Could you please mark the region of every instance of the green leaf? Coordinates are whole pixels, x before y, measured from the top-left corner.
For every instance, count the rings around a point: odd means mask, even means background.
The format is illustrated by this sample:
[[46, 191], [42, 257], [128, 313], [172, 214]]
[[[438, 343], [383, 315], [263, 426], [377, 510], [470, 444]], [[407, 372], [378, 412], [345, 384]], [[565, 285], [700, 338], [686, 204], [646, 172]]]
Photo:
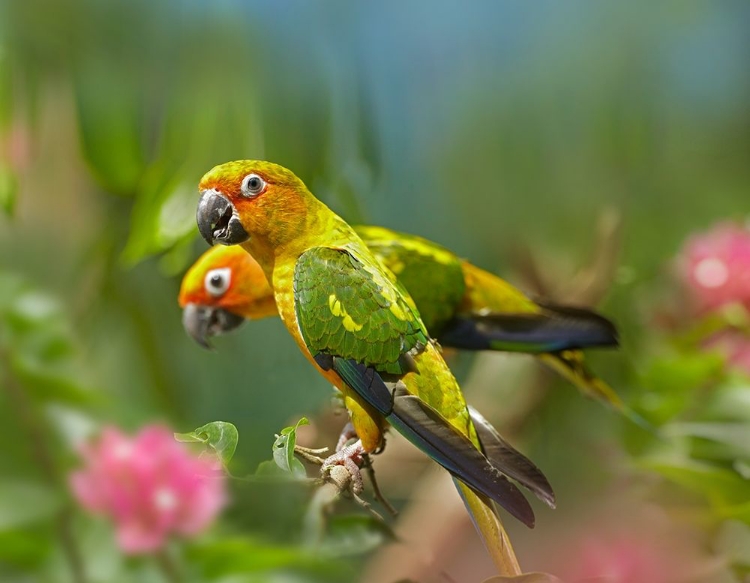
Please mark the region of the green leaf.
[[151, 169], [140, 189], [132, 212], [130, 233], [121, 259], [128, 265], [133, 265], [150, 255], [168, 250], [179, 244], [187, 244], [197, 233], [195, 222], [195, 208], [197, 204], [196, 185], [189, 181], [172, 177], [165, 179], [157, 175], [158, 171]]
[[712, 384], [722, 378], [724, 367], [723, 357], [715, 354], [692, 352], [656, 359], [649, 366], [642, 378], [642, 385], [650, 389], [639, 397], [638, 407], [648, 413], [648, 418], [658, 424], [663, 423], [679, 414], [690, 404], [696, 389]]
[[385, 543], [397, 540], [395, 533], [387, 523], [371, 515], [356, 515], [334, 516], [329, 521], [325, 538], [317, 550], [326, 556], [335, 557], [353, 556], [363, 554], [371, 551]]
[[679, 423], [672, 423], [664, 427], [667, 435], [688, 436], [714, 441], [725, 446], [727, 450], [725, 458], [750, 457], [750, 427], [747, 423], [727, 422], [692, 422], [683, 422]]
[[145, 168], [146, 155], [143, 147], [144, 115], [143, 99], [140, 87], [126, 71], [124, 67], [116, 66], [96, 55], [79, 63], [74, 76], [74, 89], [83, 153], [96, 178], [107, 191], [124, 196], [134, 195]]
[[18, 184], [15, 174], [8, 166], [0, 162], [0, 209], [9, 217], [13, 216], [17, 198]]
[[10, 565], [19, 568], [29, 569], [38, 566], [48, 555], [53, 545], [53, 538], [49, 529], [42, 529], [34, 528], [30, 529], [22, 528], [0, 532], [0, 564]]
[[189, 433], [175, 433], [174, 436], [177, 441], [202, 443], [212, 448], [226, 467], [234, 455], [238, 441], [238, 432], [236, 428], [232, 423], [220, 421], [215, 421], [202, 426]]
[[279, 467], [274, 460], [266, 460], [259, 463], [255, 472], [254, 476], [262, 478], [269, 477], [275, 477], [286, 476], [290, 475]]
[[61, 494], [50, 488], [33, 482], [15, 480], [0, 482], [0, 531], [6, 531], [45, 520], [51, 519], [60, 508], [62, 503]]
[[637, 461], [638, 466], [658, 473], [673, 482], [689, 490], [702, 495], [715, 507], [725, 507], [746, 502], [750, 493], [750, 482], [731, 470], [711, 464], [690, 459], [667, 459], [653, 458]]
[[263, 543], [242, 537], [225, 537], [220, 540], [191, 547], [188, 552], [190, 562], [198, 565], [204, 576], [212, 578], [238, 573], [254, 573], [285, 569], [326, 574], [336, 573], [341, 567], [337, 566], [337, 562], [326, 559], [299, 547], [274, 545]]
[[283, 428], [274, 442], [272, 449], [273, 453], [273, 458], [278, 467], [285, 471], [302, 478], [306, 477], [306, 472], [304, 466], [295, 456], [296, 434], [297, 429], [301, 426], [309, 423], [307, 419], [303, 417], [293, 426]]

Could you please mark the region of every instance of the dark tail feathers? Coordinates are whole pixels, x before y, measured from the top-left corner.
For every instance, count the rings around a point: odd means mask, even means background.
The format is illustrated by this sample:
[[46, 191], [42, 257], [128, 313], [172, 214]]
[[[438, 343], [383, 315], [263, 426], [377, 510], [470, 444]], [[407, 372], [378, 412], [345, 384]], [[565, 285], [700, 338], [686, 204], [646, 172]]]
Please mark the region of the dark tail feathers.
[[459, 316], [447, 324], [438, 340], [443, 346], [467, 350], [495, 350], [515, 352], [542, 353], [593, 347], [613, 347], [618, 345], [618, 334], [615, 325], [609, 320], [597, 313], [587, 309], [547, 304], [540, 304], [542, 311], [535, 313], [523, 313], [509, 314], [489, 312]]

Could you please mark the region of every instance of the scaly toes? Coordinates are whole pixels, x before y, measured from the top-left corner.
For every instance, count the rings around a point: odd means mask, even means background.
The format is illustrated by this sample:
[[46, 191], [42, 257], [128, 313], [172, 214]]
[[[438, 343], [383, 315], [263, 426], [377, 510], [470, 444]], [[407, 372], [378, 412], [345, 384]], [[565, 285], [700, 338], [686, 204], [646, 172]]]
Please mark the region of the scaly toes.
[[[363, 490], [363, 479], [360, 467], [363, 462], [363, 456], [366, 452], [359, 440], [351, 445], [342, 448], [334, 454], [328, 457], [322, 465], [321, 472], [324, 477], [330, 474], [333, 467], [338, 466], [342, 466], [348, 471], [350, 478], [350, 485], [351, 491], [355, 494], [360, 494]], [[335, 482], [340, 486], [340, 477]]]

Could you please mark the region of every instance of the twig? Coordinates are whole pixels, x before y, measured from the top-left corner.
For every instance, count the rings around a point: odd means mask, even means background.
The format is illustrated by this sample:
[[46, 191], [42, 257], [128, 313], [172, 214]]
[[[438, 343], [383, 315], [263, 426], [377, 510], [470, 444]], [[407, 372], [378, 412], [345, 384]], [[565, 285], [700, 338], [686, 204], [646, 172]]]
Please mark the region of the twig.
[[375, 499], [379, 501], [382, 506], [388, 511], [391, 516], [396, 517], [398, 514], [398, 510], [394, 508], [382, 493], [377, 482], [374, 469], [371, 458], [368, 454], [364, 454], [363, 457], [364, 462], [363, 467], [367, 470], [368, 476], [372, 486]]
[[294, 451], [306, 460], [311, 463], [319, 465], [323, 464], [325, 460], [317, 455], [320, 454], [326, 453], [330, 450], [326, 447], [316, 449], [308, 448], [301, 446], [295, 445]]

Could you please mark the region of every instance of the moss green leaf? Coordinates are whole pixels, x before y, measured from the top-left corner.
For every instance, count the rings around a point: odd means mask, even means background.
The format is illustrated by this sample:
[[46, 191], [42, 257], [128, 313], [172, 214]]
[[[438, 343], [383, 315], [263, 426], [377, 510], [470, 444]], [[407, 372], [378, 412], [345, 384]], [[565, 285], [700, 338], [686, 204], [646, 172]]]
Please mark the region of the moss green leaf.
[[48, 487], [32, 482], [16, 480], [0, 481], [0, 531], [6, 531], [45, 520], [50, 520], [60, 508], [62, 503], [62, 498], [60, 493]]
[[18, 189], [18, 183], [14, 172], [6, 165], [0, 162], [0, 210], [10, 217], [12, 217], [15, 209]]
[[202, 426], [189, 433], [175, 433], [174, 435], [176, 440], [182, 442], [189, 442], [202, 443], [208, 446], [214, 450], [224, 465], [227, 466], [235, 452], [239, 438], [237, 429], [232, 423], [220, 421], [215, 421]]
[[303, 417], [293, 426], [287, 427], [281, 430], [274, 443], [272, 448], [274, 461], [278, 467], [286, 472], [290, 472], [296, 476], [304, 478], [306, 474], [304, 467], [300, 461], [294, 456], [296, 441], [296, 434], [297, 430], [300, 426], [308, 424], [308, 420]]
[[369, 515], [353, 515], [335, 516], [330, 519], [325, 537], [318, 549], [325, 556], [338, 557], [360, 555], [371, 551], [385, 543], [395, 541], [396, 535], [388, 524], [368, 514]]

